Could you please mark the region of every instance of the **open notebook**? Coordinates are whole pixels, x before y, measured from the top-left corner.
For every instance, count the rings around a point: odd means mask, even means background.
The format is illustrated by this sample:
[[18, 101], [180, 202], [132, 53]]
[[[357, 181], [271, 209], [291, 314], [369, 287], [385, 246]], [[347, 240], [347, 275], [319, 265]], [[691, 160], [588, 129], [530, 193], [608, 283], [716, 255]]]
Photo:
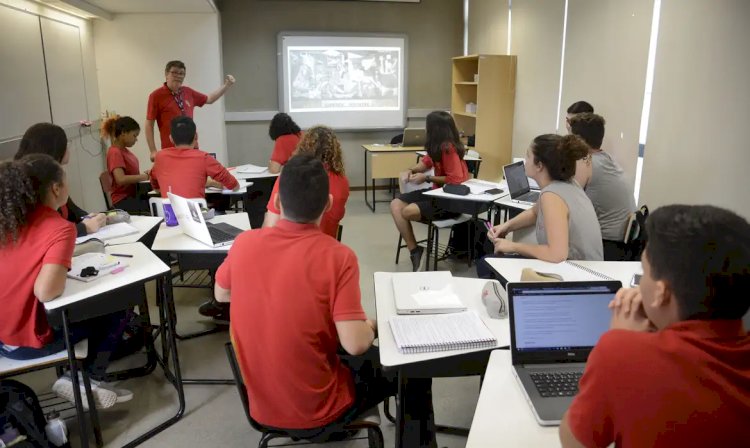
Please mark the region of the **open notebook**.
[[138, 229], [129, 223], [122, 222], [118, 223], [106, 225], [100, 228], [97, 232], [76, 238], [76, 245], [94, 238], [101, 240], [104, 240], [121, 237], [138, 233]]
[[457, 313], [414, 316], [395, 316], [388, 320], [399, 352], [407, 354], [464, 349], [491, 348], [497, 344], [497, 340], [475, 311], [471, 310]]

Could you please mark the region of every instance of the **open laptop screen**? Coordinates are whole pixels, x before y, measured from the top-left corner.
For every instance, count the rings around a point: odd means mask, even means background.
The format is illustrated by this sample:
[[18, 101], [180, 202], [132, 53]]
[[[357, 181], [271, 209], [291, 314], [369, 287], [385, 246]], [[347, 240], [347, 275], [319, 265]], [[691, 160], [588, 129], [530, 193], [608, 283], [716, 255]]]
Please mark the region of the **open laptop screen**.
[[522, 195], [530, 191], [530, 188], [523, 161], [513, 163], [504, 166], [504, 175], [508, 184], [508, 188], [512, 198]]

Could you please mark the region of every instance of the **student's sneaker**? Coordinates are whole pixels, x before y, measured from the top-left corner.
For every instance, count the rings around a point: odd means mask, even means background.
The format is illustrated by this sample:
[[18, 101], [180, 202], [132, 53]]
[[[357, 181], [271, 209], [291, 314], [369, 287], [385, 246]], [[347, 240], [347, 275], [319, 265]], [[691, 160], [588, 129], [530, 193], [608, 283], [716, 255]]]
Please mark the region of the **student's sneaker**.
[[219, 302], [213, 298], [211, 298], [206, 302], [199, 306], [198, 312], [202, 315], [208, 317], [214, 317], [225, 314], [228, 315], [229, 313], [229, 308], [228, 304]]
[[[129, 401], [133, 398], [133, 393], [127, 390], [114, 388], [106, 383], [94, 381], [90, 379], [92, 393], [96, 407], [100, 409], [106, 409], [112, 407], [117, 403]], [[56, 380], [52, 387], [52, 391], [57, 395], [75, 404], [73, 384], [72, 380], [69, 374], [65, 374]], [[79, 375], [80, 390], [82, 398], [82, 402], [84, 410], [88, 410], [89, 406], [81, 376]]]
[[421, 264], [421, 260], [424, 250], [421, 246], [417, 246], [414, 250], [410, 251], [410, 257], [412, 264], [413, 272], [417, 272], [419, 269]]

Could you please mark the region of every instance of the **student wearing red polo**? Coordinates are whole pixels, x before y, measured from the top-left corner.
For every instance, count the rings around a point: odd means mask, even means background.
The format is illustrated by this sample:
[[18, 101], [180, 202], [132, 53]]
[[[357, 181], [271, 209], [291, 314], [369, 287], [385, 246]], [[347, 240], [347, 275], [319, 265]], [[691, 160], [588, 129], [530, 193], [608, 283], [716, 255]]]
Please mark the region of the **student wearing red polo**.
[[[234, 346], [242, 371], [251, 375], [245, 376], [253, 419], [268, 427], [291, 430], [292, 435], [307, 439], [325, 440], [333, 436], [334, 427], [351, 421], [360, 413], [395, 393], [395, 381], [383, 377], [377, 364], [378, 354], [372, 346], [376, 329], [375, 322], [367, 319], [361, 305], [357, 258], [352, 250], [319, 231], [318, 226], [325, 210], [331, 207], [332, 201], [328, 186], [328, 176], [321, 161], [309, 155], [297, 155], [288, 161], [279, 180], [279, 194], [274, 198], [282, 217], [275, 226], [245, 232], [237, 238], [216, 275], [215, 297], [222, 302], [232, 301], [231, 316]], [[434, 446], [434, 433], [428, 430], [431, 426], [431, 400], [411, 412], [405, 427], [410, 446]], [[368, 355], [357, 370], [342, 361], [339, 346], [351, 356]], [[429, 398], [429, 381], [413, 382], [424, 387], [415, 395]]]
[[[320, 230], [336, 239], [339, 224], [345, 215], [346, 205], [349, 195], [349, 183], [345, 173], [342, 153], [340, 143], [333, 130], [325, 126], [314, 126], [304, 134], [298, 145], [296, 154], [306, 154], [314, 156], [323, 162], [328, 174], [329, 191], [333, 198], [333, 202], [331, 208], [325, 212], [320, 223]], [[267, 206], [267, 212], [262, 226], [266, 227], [273, 226], [280, 218], [280, 211], [276, 205], [274, 197], [278, 194], [280, 183], [276, 182]]]
[[[76, 233], [75, 226], [56, 211], [68, 201], [68, 185], [62, 166], [47, 154], [29, 154], [17, 160], [0, 163], [0, 210], [4, 211], [0, 224], [0, 283], [4, 286], [0, 291], [0, 301], [4, 310], [0, 315], [0, 356], [18, 360], [35, 359], [57, 353], [65, 348], [62, 331], [51, 327], [47, 320], [43, 302], [51, 301], [63, 293], [75, 243]], [[89, 352], [84, 368], [94, 377], [104, 376], [111, 355], [121, 338], [124, 327], [124, 313], [118, 313], [72, 324], [70, 330], [73, 343], [89, 338]], [[107, 407], [132, 398], [130, 391], [110, 388], [102, 382], [91, 388], [98, 407]], [[74, 401], [73, 384], [70, 376], [62, 375], [53, 386], [53, 391], [65, 399]]]
[[273, 118], [269, 126], [269, 136], [274, 142], [274, 147], [268, 165], [269, 172], [275, 174], [280, 172], [284, 164], [289, 160], [296, 149], [302, 134], [301, 130], [288, 114], [284, 113], [277, 113]]
[[123, 117], [115, 116], [104, 121], [101, 131], [102, 137], [110, 139], [111, 145], [107, 153], [107, 169], [112, 177], [112, 183], [111, 198], [113, 207], [130, 212], [148, 212], [148, 204], [136, 197], [136, 183], [149, 180], [149, 171], [140, 172], [138, 157], [128, 149], [136, 143], [140, 130], [138, 123], [130, 117]]
[[[177, 117], [172, 122], [171, 139], [175, 146], [158, 152], [152, 169], [150, 173], [152, 188], [160, 190], [161, 198], [166, 198], [168, 192], [187, 198], [205, 198], [205, 188], [209, 185], [236, 191], [239, 187], [239, 183], [228, 171], [224, 166], [206, 152], [196, 149], [197, 136], [195, 124], [190, 117]], [[209, 176], [214, 180], [207, 182]]]
[[560, 427], [560, 437], [564, 447], [605, 447], [614, 442], [618, 447], [709, 447], [749, 446], [750, 433], [750, 339], [741, 319], [750, 307], [750, 223], [730, 211], [710, 206], [671, 205], [655, 210], [646, 221], [648, 243], [642, 257], [643, 275], [639, 288], [620, 290], [610, 306], [612, 313], [611, 330], [603, 335], [590, 355], [580, 386], [580, 391], [566, 414]]
[[236, 82], [232, 75], [226, 75], [224, 83], [220, 88], [208, 95], [201, 93], [183, 85], [186, 73], [186, 67], [182, 61], [175, 60], [167, 62], [165, 70], [165, 83], [149, 95], [147, 108], [146, 133], [146, 138], [151, 155], [151, 160], [154, 161], [157, 149], [154, 139], [154, 121], [158, 126], [162, 150], [172, 146], [170, 139], [171, 122], [176, 117], [185, 116], [193, 119], [193, 109], [208, 104], [212, 104], [224, 95], [227, 90]]

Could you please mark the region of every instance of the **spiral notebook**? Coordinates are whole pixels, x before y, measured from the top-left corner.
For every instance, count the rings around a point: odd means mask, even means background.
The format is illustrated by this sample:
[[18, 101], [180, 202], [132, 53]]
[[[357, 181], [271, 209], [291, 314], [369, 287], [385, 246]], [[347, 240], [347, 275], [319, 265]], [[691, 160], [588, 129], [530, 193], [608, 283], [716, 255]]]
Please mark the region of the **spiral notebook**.
[[440, 351], [468, 349], [491, 348], [497, 346], [497, 340], [476, 312], [470, 310], [456, 313], [415, 316], [395, 316], [388, 320], [399, 352], [406, 354], [421, 353]]

